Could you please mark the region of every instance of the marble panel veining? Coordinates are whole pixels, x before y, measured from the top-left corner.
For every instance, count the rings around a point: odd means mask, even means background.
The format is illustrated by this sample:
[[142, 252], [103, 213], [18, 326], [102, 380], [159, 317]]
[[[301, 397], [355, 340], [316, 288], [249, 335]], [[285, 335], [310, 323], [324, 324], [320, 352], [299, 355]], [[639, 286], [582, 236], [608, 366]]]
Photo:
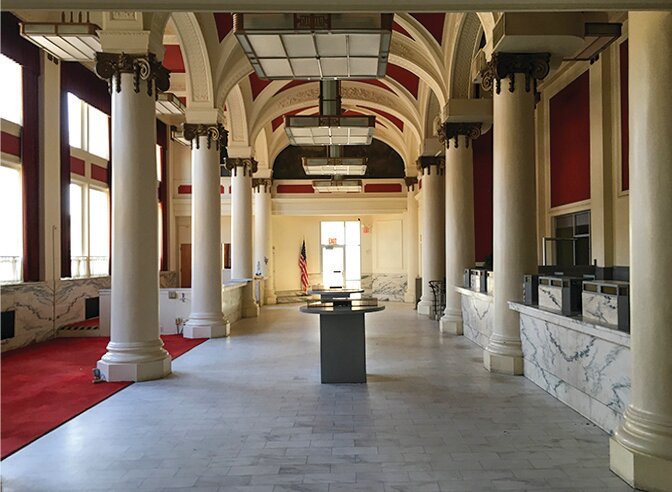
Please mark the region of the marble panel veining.
[[179, 279], [178, 272], [174, 271], [161, 271], [160, 274], [160, 288], [179, 288]]
[[229, 288], [225, 287], [222, 294], [222, 310], [225, 320], [232, 324], [242, 318], [242, 296], [244, 284], [240, 284]]
[[612, 325], [618, 325], [618, 297], [600, 293], [586, 292], [582, 292], [582, 314], [584, 318], [601, 324]]
[[85, 319], [85, 299], [90, 298], [99, 297], [99, 293], [100, 289], [109, 289], [111, 285], [111, 277], [107, 276], [99, 277], [62, 280], [56, 293], [56, 328], [59, 328], [70, 323], [77, 322]]
[[372, 295], [373, 289], [373, 274], [362, 274], [361, 279], [361, 289], [363, 289], [365, 294], [370, 295]]
[[15, 336], [1, 341], [1, 351], [11, 350], [51, 338], [55, 334], [54, 317], [55, 306], [54, 302], [55, 298], [53, 288], [44, 282], [29, 282], [18, 284], [0, 286], [0, 306], [2, 311], [15, 310]]
[[374, 273], [372, 276], [372, 294], [380, 300], [385, 301], [390, 301], [403, 302], [407, 286], [407, 276], [404, 274], [384, 274]]
[[468, 293], [462, 292], [461, 299], [463, 326], [463, 333], [466, 338], [484, 348], [488, 343], [492, 331], [493, 321], [493, 298], [483, 294], [477, 295], [470, 295], [468, 290], [462, 289]]
[[561, 313], [562, 311], [562, 287], [551, 286], [547, 285], [539, 285], [538, 290], [538, 303], [539, 307], [551, 311]]
[[607, 431], [611, 431], [618, 422], [629, 400], [630, 392], [630, 353], [628, 347], [611, 341], [574, 330], [521, 312], [520, 321], [522, 346], [525, 364], [525, 376], [548, 392], [591, 420]]

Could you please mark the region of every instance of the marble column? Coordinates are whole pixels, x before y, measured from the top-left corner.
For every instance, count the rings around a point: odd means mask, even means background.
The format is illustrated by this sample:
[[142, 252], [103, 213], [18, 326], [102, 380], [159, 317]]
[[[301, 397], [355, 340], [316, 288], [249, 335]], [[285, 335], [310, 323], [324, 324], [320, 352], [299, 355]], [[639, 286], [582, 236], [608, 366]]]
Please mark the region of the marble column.
[[440, 323], [440, 332], [458, 335], [463, 335], [463, 325], [461, 305], [461, 295], [454, 291], [454, 286], [462, 286], [464, 269], [473, 266], [475, 261], [474, 240], [473, 160], [471, 141], [480, 135], [481, 123], [446, 123], [441, 126], [441, 136], [446, 145], [445, 164], [445, 256], [446, 278], [446, 305]]
[[494, 53], [482, 75], [483, 90], [493, 89], [493, 144], [494, 160], [493, 164], [494, 186], [493, 192], [494, 224], [493, 238], [494, 260], [493, 264], [497, 285], [494, 300], [493, 332], [484, 351], [484, 364], [488, 371], [519, 375], [523, 373], [523, 364], [518, 313], [509, 309], [508, 301], [522, 301], [522, 282], [524, 274], [537, 273], [535, 169], [535, 102], [536, 82], [548, 75], [550, 54], [545, 53]]
[[271, 202], [272, 182], [270, 178], [253, 179], [254, 211], [254, 258], [255, 272], [259, 272], [264, 279], [264, 302], [267, 304], [275, 304], [277, 301], [274, 290], [273, 279], [272, 248], [272, 239], [271, 219], [272, 215]]
[[232, 190], [231, 207], [231, 280], [247, 280], [248, 284], [243, 293], [243, 317], [257, 317], [259, 310], [258, 305], [255, 301], [253, 277], [254, 277], [253, 262], [252, 221], [252, 175], [257, 169], [257, 162], [252, 158], [243, 158], [229, 157], [226, 161], [226, 167], [231, 173]]
[[672, 232], [670, 225], [672, 214], [672, 119], [672, 93], [669, 88], [672, 77], [672, 12], [629, 12], [629, 79], [630, 101], [629, 111], [630, 145], [630, 227], [631, 337], [632, 379], [631, 398], [622, 422], [610, 441], [610, 468], [632, 486], [647, 491], [672, 491], [672, 318], [672, 304], [670, 300], [669, 280], [672, 276]]
[[407, 276], [407, 287], [404, 300], [408, 303], [416, 303], [416, 279], [418, 275], [418, 210], [417, 195], [418, 181], [417, 177], [406, 177], [407, 195], [406, 227], [405, 229]]
[[222, 272], [221, 249], [221, 206], [220, 183], [220, 148], [226, 145], [227, 132], [220, 123], [200, 124], [186, 123], [184, 127], [184, 137], [192, 142], [192, 263], [191, 312], [183, 330], [184, 338], [214, 338], [228, 335], [229, 326], [222, 313]]
[[418, 159], [418, 167], [422, 174], [421, 188], [423, 201], [422, 228], [422, 295], [417, 307], [418, 314], [435, 318], [434, 295], [428, 283], [433, 280], [442, 281], [444, 277], [444, 219], [443, 192], [444, 156], [423, 156]]
[[112, 102], [112, 235], [111, 324], [111, 337], [106, 353], [96, 365], [106, 381], [140, 381], [161, 378], [171, 372], [171, 357], [163, 348], [159, 327], [159, 279], [155, 113], [155, 96], [158, 91], [168, 90], [169, 74], [152, 53], [134, 55], [110, 53], [97, 53], [95, 69], [98, 76], [109, 81]]

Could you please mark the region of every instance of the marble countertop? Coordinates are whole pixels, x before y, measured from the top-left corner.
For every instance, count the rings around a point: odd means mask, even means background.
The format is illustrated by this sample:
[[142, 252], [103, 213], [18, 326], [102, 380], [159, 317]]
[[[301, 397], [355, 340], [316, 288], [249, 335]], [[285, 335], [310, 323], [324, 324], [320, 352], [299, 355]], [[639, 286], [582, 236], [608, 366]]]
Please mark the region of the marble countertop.
[[314, 288], [310, 290], [309, 289], [308, 294], [322, 295], [323, 294], [352, 294], [363, 293], [365, 289], [356, 289], [334, 288]]
[[586, 321], [580, 316], [574, 316], [570, 317], [544, 310], [534, 306], [525, 305], [517, 302], [510, 301], [508, 302], [510, 309], [529, 316], [548, 322], [585, 334], [623, 346], [630, 348], [630, 334], [616, 329], [596, 324], [592, 322]]
[[381, 311], [385, 309], [385, 306], [365, 306], [343, 307], [314, 307], [302, 306], [299, 311], [310, 314], [331, 315], [341, 315], [362, 314]]
[[494, 300], [494, 296], [485, 293], [479, 292], [474, 291], [463, 287], [455, 287], [455, 291], [461, 294], [473, 297], [492, 303]]

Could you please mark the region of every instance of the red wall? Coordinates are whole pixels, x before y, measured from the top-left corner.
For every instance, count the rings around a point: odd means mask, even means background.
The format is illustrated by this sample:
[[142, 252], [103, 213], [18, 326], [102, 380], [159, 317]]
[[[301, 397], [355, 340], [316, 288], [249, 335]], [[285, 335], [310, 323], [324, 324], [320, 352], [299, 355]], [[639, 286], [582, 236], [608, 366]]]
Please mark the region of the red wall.
[[624, 41], [620, 46], [620, 104], [621, 108], [620, 112], [621, 116], [621, 151], [622, 191], [629, 190], [629, 106], [628, 63], [628, 41]]
[[492, 129], [473, 142], [473, 171], [474, 193], [475, 261], [482, 261], [493, 252], [493, 131]]
[[590, 199], [590, 126], [589, 103], [589, 72], [586, 71], [561, 91], [550, 99], [551, 206], [555, 207]]

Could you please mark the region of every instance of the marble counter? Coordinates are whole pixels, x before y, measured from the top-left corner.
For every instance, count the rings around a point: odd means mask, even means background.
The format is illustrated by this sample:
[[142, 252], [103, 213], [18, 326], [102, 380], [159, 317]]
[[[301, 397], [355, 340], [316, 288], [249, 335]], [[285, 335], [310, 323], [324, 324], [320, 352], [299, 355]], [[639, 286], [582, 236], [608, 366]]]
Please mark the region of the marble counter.
[[546, 391], [592, 421], [607, 432], [612, 432], [619, 422], [630, 398], [630, 334], [583, 320], [580, 316], [569, 317], [509, 301], [510, 308], [520, 313], [520, 324], [525, 376]]
[[461, 306], [463, 322], [463, 333], [466, 338], [484, 348], [487, 346], [492, 331], [493, 321], [493, 307], [494, 297], [485, 293], [477, 292], [461, 287], [455, 287], [455, 291], [461, 294]]
[[372, 295], [383, 301], [387, 301], [404, 302], [404, 299], [407, 287], [407, 274], [392, 274], [372, 273], [372, 285], [371, 287]]

